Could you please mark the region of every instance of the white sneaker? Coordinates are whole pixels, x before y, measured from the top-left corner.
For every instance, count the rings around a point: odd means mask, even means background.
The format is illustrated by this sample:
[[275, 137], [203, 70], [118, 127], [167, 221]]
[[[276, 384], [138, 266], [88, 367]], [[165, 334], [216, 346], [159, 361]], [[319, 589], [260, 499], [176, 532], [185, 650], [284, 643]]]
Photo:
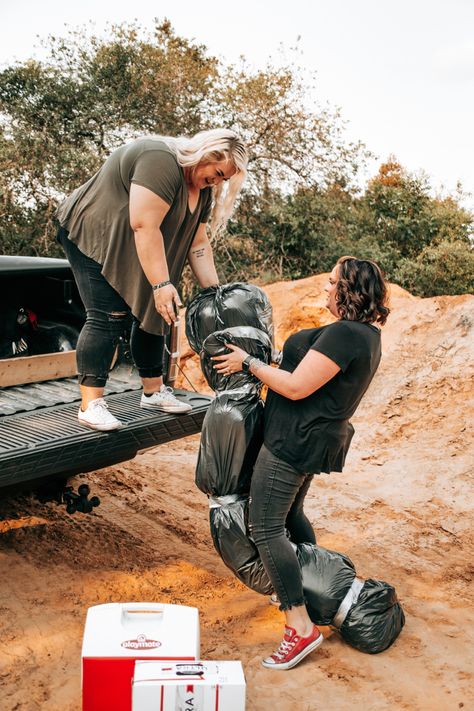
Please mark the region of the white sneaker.
[[123, 423], [112, 415], [109, 410], [106, 402], [102, 397], [91, 401], [84, 412], [80, 407], [78, 414], [78, 419], [80, 423], [92, 429], [103, 431], [110, 431], [118, 429], [122, 427]]
[[170, 413], [187, 413], [192, 410], [192, 406], [176, 398], [172, 388], [164, 385], [162, 385], [159, 392], [156, 392], [149, 396], [146, 396], [143, 392], [139, 406], [143, 408], [154, 409]]

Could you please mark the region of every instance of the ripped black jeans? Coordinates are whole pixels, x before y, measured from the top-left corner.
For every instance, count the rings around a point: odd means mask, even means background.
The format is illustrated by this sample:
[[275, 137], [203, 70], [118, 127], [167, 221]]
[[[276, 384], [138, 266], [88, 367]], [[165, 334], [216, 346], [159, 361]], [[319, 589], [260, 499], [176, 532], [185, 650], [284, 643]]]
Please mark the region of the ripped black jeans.
[[102, 266], [81, 252], [76, 245], [68, 239], [68, 232], [60, 226], [57, 238], [64, 250], [72, 269], [82, 301], [86, 310], [86, 320], [77, 343], [76, 352], [79, 383], [86, 386], [101, 387], [105, 386], [117, 343], [129, 326], [132, 317], [130, 340], [131, 354], [140, 376], [146, 378], [160, 377], [163, 372], [164, 336], [149, 334], [142, 330], [138, 321], [131, 316], [129, 307], [123, 299], [101, 274]]
[[[313, 474], [301, 474], [288, 464], [274, 455], [263, 444], [256, 462], [251, 482], [249, 509], [249, 520], [250, 530], [269, 578], [280, 601], [280, 610], [286, 610], [305, 603], [300, 566], [292, 543], [316, 543], [314, 531], [303, 510], [304, 500], [313, 478]], [[290, 533], [291, 541], [287, 537], [285, 528]]]

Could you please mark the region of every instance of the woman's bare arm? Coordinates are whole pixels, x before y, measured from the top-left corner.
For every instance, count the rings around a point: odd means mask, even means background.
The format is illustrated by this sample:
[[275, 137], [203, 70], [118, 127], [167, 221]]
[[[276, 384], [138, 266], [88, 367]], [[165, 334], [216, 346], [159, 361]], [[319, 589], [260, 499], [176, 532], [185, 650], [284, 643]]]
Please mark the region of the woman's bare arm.
[[188, 253], [188, 261], [195, 276], [199, 284], [203, 288], [218, 284], [219, 281], [214, 262], [213, 251], [207, 235], [205, 223], [201, 223], [197, 231], [194, 239]]
[[[340, 371], [340, 367], [333, 361], [323, 354], [316, 351], [310, 350], [292, 373], [269, 366], [258, 362], [251, 365], [250, 371], [258, 377], [263, 383], [276, 392], [292, 400], [298, 400], [307, 397], [327, 383]], [[245, 351], [231, 344], [226, 345], [233, 353], [221, 356], [217, 356], [212, 359], [216, 362], [215, 368], [222, 373], [230, 368], [230, 372], [237, 372], [242, 369], [242, 362], [248, 355]]]
[[[132, 183], [130, 189], [129, 209], [130, 213], [130, 224], [134, 233], [137, 252], [140, 263], [151, 286], [169, 280], [169, 274], [161, 228], [162, 222], [170, 207], [162, 198], [146, 188]], [[177, 308], [182, 305], [177, 291], [174, 285], [167, 285], [153, 292], [156, 309], [168, 324], [176, 319]]]

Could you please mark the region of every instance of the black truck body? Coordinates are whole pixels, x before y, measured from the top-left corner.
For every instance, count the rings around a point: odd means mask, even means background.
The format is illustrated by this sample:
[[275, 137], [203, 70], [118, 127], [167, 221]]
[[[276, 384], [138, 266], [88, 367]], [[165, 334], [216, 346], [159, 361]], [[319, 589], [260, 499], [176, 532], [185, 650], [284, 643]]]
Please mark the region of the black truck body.
[[[122, 429], [108, 433], [96, 432], [78, 424], [79, 390], [75, 376], [75, 343], [85, 317], [84, 310], [67, 260], [45, 258], [0, 256], [0, 491], [20, 485], [34, 486], [44, 481], [99, 469], [134, 457], [138, 452], [157, 445], [199, 432], [211, 398], [195, 392], [176, 390], [177, 396], [190, 403], [194, 408], [189, 414], [177, 415], [150, 412], [139, 407], [141, 391], [140, 381], [127, 356], [127, 342], [125, 337], [120, 345], [105, 394], [111, 412], [125, 423]], [[166, 365], [168, 383], [173, 385], [176, 375], [178, 331], [173, 329], [168, 347], [169, 355]]]

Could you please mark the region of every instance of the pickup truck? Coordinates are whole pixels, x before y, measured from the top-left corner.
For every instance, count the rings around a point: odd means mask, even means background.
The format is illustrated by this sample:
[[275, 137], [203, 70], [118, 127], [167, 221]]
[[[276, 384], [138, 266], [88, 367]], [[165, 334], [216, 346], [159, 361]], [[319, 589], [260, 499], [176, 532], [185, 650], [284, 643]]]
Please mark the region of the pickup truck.
[[[29, 257], [0, 256], [0, 496], [11, 487], [35, 488], [54, 479], [64, 483], [68, 476], [91, 471], [133, 458], [140, 451], [199, 432], [211, 397], [178, 389], [176, 395], [194, 407], [190, 414], [178, 415], [150, 412], [139, 407], [141, 384], [128, 356], [127, 341], [124, 337], [117, 350], [105, 395], [110, 411], [127, 425], [117, 431], [102, 433], [87, 429], [78, 423], [79, 391], [76, 379], [75, 346], [85, 315], [69, 264], [65, 259]], [[172, 329], [168, 344], [165, 380], [170, 386], [175, 382], [177, 368], [179, 335], [177, 326]]]

